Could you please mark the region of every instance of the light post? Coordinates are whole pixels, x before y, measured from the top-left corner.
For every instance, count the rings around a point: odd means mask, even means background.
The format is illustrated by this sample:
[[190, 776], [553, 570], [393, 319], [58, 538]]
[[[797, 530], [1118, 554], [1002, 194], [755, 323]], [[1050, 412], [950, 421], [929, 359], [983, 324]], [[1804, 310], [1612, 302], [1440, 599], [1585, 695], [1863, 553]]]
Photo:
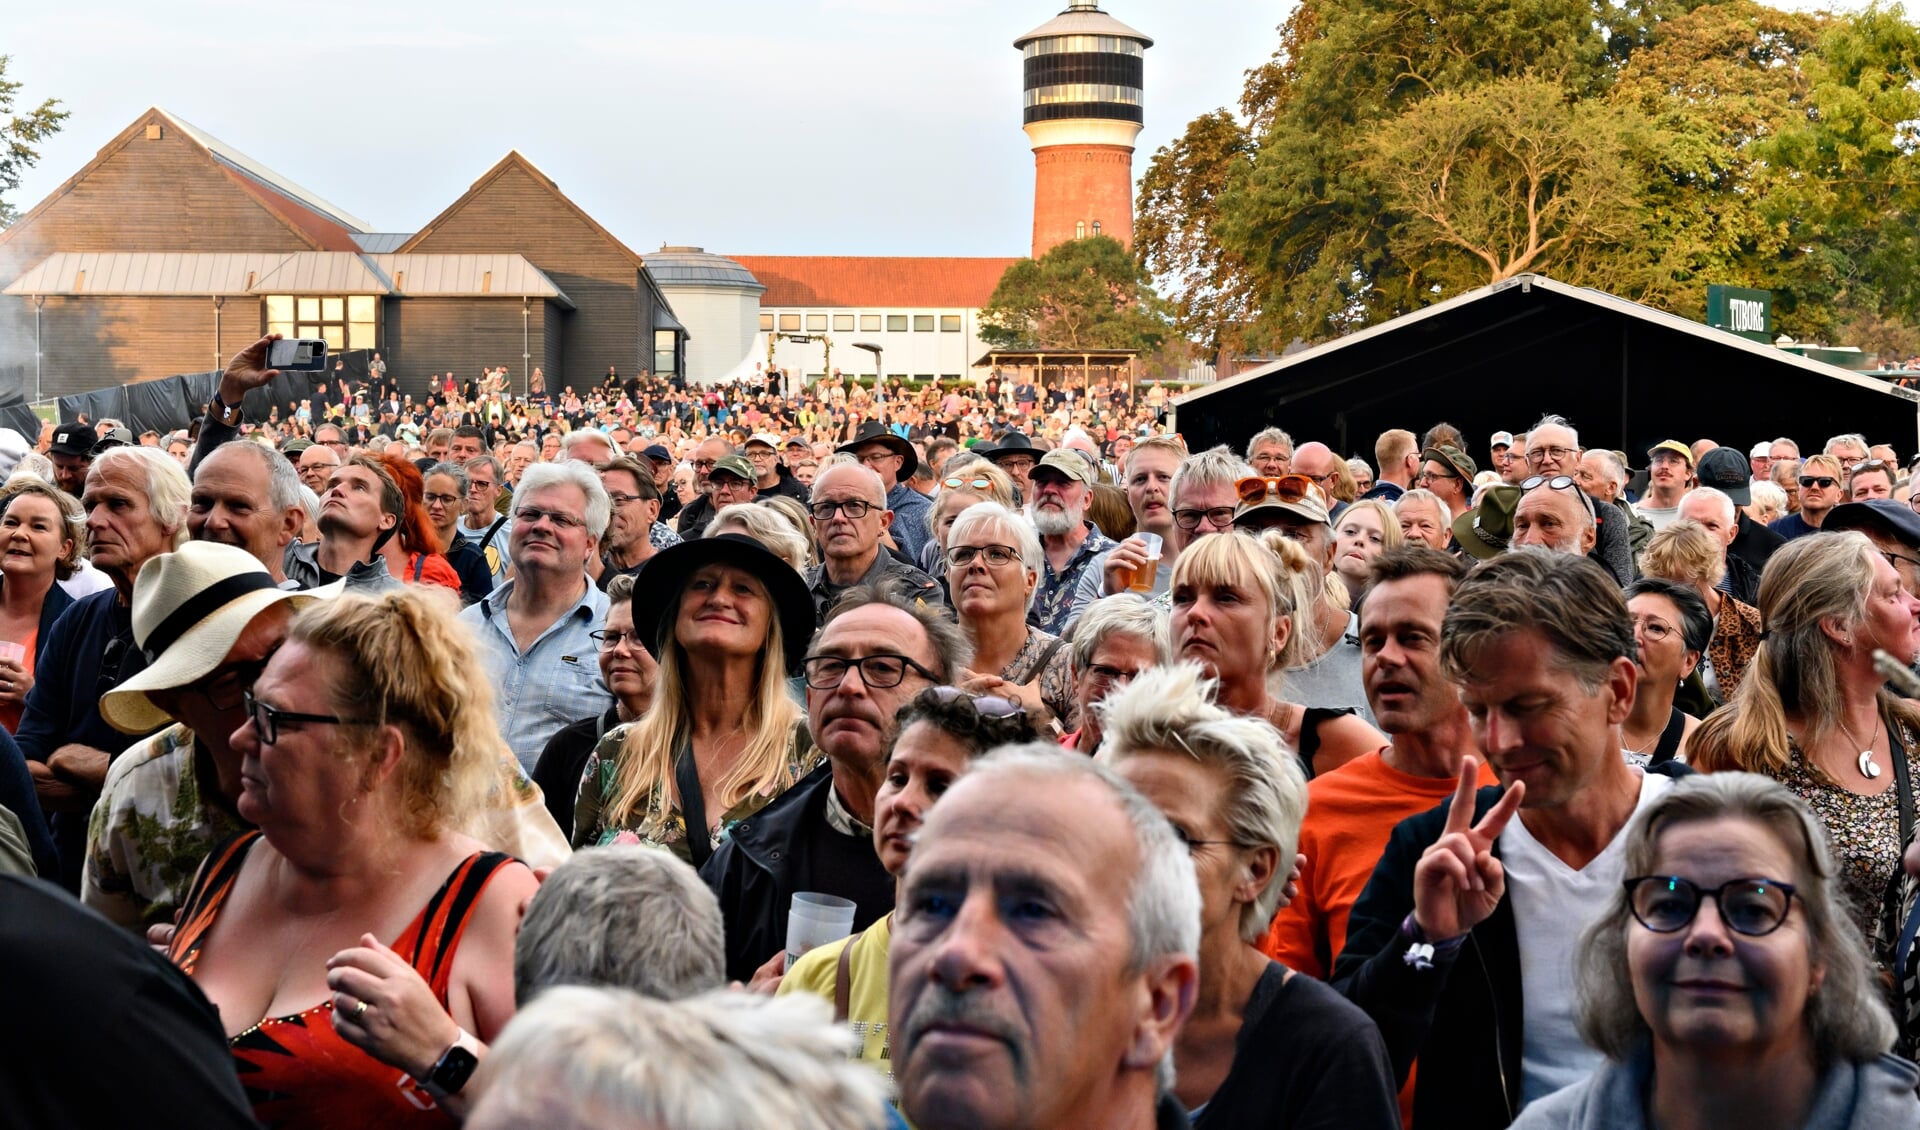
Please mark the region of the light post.
[[882, 363], [883, 345], [869, 342], [855, 342], [854, 348], [872, 353], [875, 358], [875, 389], [878, 394], [883, 377]]

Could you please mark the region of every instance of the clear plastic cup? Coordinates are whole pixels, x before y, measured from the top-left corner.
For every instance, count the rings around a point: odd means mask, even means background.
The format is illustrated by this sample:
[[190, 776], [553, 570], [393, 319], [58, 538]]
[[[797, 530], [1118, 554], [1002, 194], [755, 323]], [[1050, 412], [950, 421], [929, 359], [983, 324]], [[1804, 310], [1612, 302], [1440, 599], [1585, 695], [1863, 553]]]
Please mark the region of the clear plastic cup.
[[784, 968], [790, 968], [798, 958], [813, 948], [845, 938], [851, 935], [856, 906], [853, 901], [832, 895], [808, 892], [796, 892], [791, 899]]
[[1151, 593], [1154, 588], [1157, 572], [1163, 549], [1163, 540], [1160, 535], [1143, 531], [1132, 535], [1143, 542], [1146, 559], [1142, 565], [1135, 569], [1129, 587], [1130, 591], [1142, 593]]

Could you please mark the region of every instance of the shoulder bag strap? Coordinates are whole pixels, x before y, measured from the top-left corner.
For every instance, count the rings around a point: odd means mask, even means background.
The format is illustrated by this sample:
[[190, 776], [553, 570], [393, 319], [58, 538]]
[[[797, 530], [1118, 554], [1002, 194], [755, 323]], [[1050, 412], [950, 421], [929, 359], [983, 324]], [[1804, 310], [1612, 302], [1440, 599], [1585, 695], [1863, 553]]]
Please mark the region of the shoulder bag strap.
[[834, 993], [834, 1019], [836, 1023], [844, 1023], [850, 1015], [851, 971], [851, 957], [854, 947], [864, 935], [864, 930], [851, 937], [841, 949], [837, 959]]
[[693, 866], [697, 870], [703, 866], [712, 853], [710, 834], [704, 808], [703, 793], [691, 747], [687, 744], [675, 759], [675, 779], [683, 821], [686, 827], [688, 849]]
[[1895, 723], [1889, 722], [1888, 729], [1890, 744], [1898, 746], [1897, 754], [1892, 757], [1900, 821], [1900, 842], [1903, 850], [1913, 839], [1915, 819], [1915, 809], [1909, 761], [1910, 752], [1901, 737], [1903, 730]]

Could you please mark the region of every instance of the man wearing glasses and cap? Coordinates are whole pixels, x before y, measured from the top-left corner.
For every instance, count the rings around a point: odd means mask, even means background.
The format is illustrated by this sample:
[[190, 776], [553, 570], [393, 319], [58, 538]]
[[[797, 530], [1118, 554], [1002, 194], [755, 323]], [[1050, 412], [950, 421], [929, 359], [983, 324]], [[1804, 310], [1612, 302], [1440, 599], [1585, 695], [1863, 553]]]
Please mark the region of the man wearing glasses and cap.
[[877, 420], [863, 424], [855, 439], [837, 448], [837, 452], [851, 454], [881, 479], [885, 506], [891, 515], [887, 532], [908, 561], [918, 561], [929, 537], [932, 505], [928, 498], [906, 485], [920, 462], [917, 453], [906, 439], [893, 433]]
[[749, 437], [744, 446], [744, 454], [756, 475], [757, 496], [764, 499], [778, 495], [795, 499], [804, 505], [808, 498], [808, 489], [795, 478], [780, 458], [781, 439], [769, 433], [756, 433]]

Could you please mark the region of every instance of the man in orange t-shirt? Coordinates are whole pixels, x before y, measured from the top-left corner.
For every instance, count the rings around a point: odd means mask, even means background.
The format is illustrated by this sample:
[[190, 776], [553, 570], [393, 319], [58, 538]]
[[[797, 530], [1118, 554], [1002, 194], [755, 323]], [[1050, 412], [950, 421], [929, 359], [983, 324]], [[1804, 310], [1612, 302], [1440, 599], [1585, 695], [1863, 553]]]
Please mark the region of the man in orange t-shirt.
[[[1441, 626], [1452, 591], [1467, 569], [1460, 559], [1418, 545], [1384, 553], [1374, 560], [1359, 616], [1362, 678], [1370, 707], [1391, 742], [1309, 782], [1307, 815], [1301, 829], [1298, 851], [1307, 857], [1297, 896], [1277, 913], [1259, 949], [1289, 968], [1325, 980], [1345, 943], [1349, 913], [1369, 879], [1397, 823], [1432, 809], [1454, 794], [1462, 757], [1481, 756], [1455, 685], [1440, 672], [1439, 655]], [[1411, 1126], [1412, 1073], [1401, 1093], [1402, 1125]], [[1481, 757], [1481, 784], [1498, 783]]]

